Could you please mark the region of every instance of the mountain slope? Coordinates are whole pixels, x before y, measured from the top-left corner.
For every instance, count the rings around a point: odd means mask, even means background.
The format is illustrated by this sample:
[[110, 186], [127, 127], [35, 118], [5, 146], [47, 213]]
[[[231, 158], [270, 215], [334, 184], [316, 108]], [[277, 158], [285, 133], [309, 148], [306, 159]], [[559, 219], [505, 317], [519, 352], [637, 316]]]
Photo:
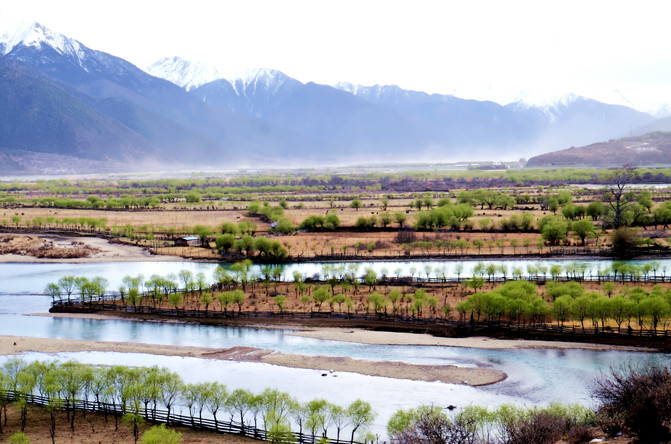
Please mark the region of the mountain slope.
[[420, 161], [493, 160], [527, 156], [530, 151], [585, 143], [629, 133], [630, 128], [652, 124], [652, 117], [629, 109], [578, 98], [547, 109], [517, 104], [502, 106], [492, 102], [461, 99], [453, 96], [409, 91], [393, 86], [362, 87], [342, 84], [337, 87], [301, 82], [273, 69], [251, 70], [234, 77], [205, 82], [222, 74], [210, 67], [172, 58], [153, 65], [152, 72], [172, 81], [150, 75], [123, 59], [101, 52], [33, 23], [8, 32], [0, 31], [0, 58], [7, 66], [14, 62], [12, 80], [6, 79], [0, 94], [7, 104], [5, 148], [63, 155], [95, 161], [156, 162], [163, 165], [210, 166], [326, 164], [367, 161]]
[[634, 137], [630, 137], [602, 142], [580, 147], [572, 147], [568, 149], [548, 153], [531, 158], [528, 162], [528, 167], [556, 167], [560, 166], [573, 167], [587, 166], [598, 167], [617, 167], [627, 164], [638, 166], [646, 166], [658, 164], [671, 164], [671, 132], [657, 132]]
[[212, 165], [212, 161], [220, 163], [256, 161], [272, 154], [274, 148], [288, 150], [290, 146], [303, 143], [300, 138], [277, 131], [266, 123], [252, 117], [229, 112], [224, 109], [212, 108], [181, 88], [163, 79], [153, 77], [124, 60], [99, 51], [92, 50], [73, 40], [47, 30], [38, 24], [33, 24], [11, 39], [0, 37], [0, 45], [6, 59], [18, 61], [38, 70], [53, 79], [72, 86], [80, 93], [87, 97], [91, 106], [146, 138], [151, 144], [159, 147], [167, 159], [174, 159], [192, 165]]
[[4, 104], [0, 109], [0, 147], [7, 149], [22, 150], [60, 154], [96, 160], [128, 161], [140, 157], [158, 157], [158, 151], [145, 139], [127, 127], [97, 111], [79, 98], [77, 94], [59, 86], [41, 74], [19, 63], [0, 58], [0, 102]]

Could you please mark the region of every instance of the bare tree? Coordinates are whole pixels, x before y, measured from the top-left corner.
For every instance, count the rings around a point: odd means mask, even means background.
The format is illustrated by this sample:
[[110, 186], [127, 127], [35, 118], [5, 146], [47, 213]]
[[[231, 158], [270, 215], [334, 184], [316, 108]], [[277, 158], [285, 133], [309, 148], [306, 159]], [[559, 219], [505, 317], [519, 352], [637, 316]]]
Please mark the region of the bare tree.
[[622, 223], [622, 214], [630, 203], [635, 200], [635, 193], [630, 191], [626, 193], [626, 187], [637, 175], [633, 166], [629, 164], [614, 171], [609, 175], [605, 193], [602, 199], [613, 212], [613, 225], [616, 229], [620, 227]]

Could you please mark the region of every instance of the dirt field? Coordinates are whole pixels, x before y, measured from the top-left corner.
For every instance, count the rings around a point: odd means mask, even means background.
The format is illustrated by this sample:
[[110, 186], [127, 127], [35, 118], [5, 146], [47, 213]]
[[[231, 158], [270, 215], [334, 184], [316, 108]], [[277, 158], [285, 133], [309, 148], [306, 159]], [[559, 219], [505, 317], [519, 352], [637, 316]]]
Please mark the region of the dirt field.
[[[114, 417], [108, 417], [107, 423], [103, 415], [87, 413], [85, 417], [79, 411], [75, 417], [75, 430], [73, 434], [65, 414], [64, 412], [58, 414], [56, 425], [55, 442], [63, 444], [133, 444], [134, 440], [132, 429], [120, 420], [116, 431]], [[26, 428], [24, 432], [32, 444], [52, 443], [48, 427], [50, 420], [49, 413], [44, 409], [31, 405], [28, 410]], [[259, 443], [260, 441], [235, 435], [214, 433], [195, 430], [183, 427], [169, 427], [181, 433], [185, 444], [208, 443], [247, 444]], [[7, 424], [3, 429], [2, 441], [20, 429], [20, 416], [18, 411], [10, 405], [7, 413]], [[152, 424], [145, 424], [141, 429], [141, 433], [150, 428]]]

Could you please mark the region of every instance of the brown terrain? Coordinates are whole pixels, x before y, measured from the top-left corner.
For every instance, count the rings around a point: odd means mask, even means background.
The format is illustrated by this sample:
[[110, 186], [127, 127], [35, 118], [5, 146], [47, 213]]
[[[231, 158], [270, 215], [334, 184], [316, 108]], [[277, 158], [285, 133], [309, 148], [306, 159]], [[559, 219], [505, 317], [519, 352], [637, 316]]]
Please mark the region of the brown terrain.
[[602, 142], [580, 147], [573, 147], [533, 157], [527, 163], [527, 167], [619, 167], [626, 164], [631, 164], [635, 166], [641, 166], [661, 164], [671, 164], [671, 133], [663, 132], [656, 132], [640, 136]]
[[[59, 412], [56, 421], [55, 443], [66, 444], [130, 444], [135, 443], [132, 428], [120, 420], [118, 422], [118, 430], [115, 430], [115, 422], [113, 416], [105, 419], [104, 415], [88, 413], [84, 417], [80, 411], [75, 417], [75, 431], [72, 431], [65, 412]], [[237, 435], [210, 432], [182, 427], [168, 427], [182, 434], [183, 444], [198, 443], [252, 444], [262, 442]], [[49, 431], [50, 415], [45, 409], [34, 406], [30, 406], [28, 410], [25, 434], [32, 444], [52, 443]], [[10, 405], [7, 412], [7, 423], [3, 427], [2, 442], [20, 429], [20, 413], [14, 406]], [[140, 430], [140, 435], [150, 428], [153, 424], [144, 424]]]

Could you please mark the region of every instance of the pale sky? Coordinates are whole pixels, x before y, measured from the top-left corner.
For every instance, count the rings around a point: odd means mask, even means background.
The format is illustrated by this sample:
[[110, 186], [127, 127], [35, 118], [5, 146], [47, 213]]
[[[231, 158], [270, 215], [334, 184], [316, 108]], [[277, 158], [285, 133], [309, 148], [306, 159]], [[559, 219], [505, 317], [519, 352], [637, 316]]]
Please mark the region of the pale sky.
[[6, 0], [0, 7], [0, 14], [18, 16], [35, 20], [90, 47], [119, 56], [143, 68], [165, 56], [179, 56], [189, 60], [210, 62], [228, 73], [258, 67], [278, 69], [300, 81], [332, 84], [342, 80], [364, 85], [395, 84], [407, 89], [450, 94], [507, 103], [523, 91], [540, 101], [569, 91], [611, 103], [626, 103], [645, 110], [662, 103], [671, 103], [671, 52], [669, 48], [671, 1], [530, 1], [490, 0], [431, 1], [267, 0], [215, 1], [93, 0]]

